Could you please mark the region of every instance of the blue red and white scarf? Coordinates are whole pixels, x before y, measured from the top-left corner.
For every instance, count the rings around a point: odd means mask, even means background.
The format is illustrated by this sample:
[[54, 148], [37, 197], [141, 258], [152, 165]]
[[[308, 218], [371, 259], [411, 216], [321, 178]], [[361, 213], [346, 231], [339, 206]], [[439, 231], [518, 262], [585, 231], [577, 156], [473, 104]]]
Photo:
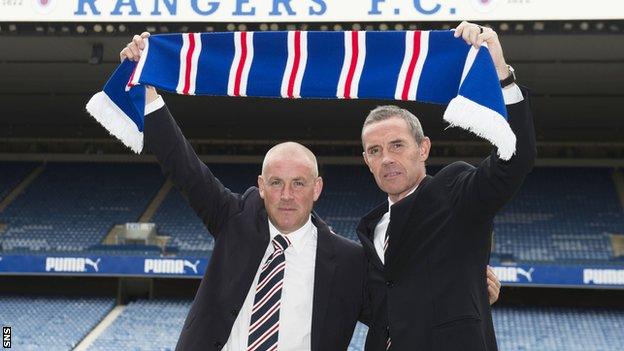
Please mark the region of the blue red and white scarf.
[[496, 71], [486, 46], [476, 49], [468, 45], [460, 38], [454, 38], [452, 31], [361, 31], [323, 32], [289, 31], [285, 32], [242, 32], [174, 34], [150, 36], [139, 62], [124, 61], [111, 76], [102, 91], [94, 95], [87, 105], [88, 112], [115, 136], [137, 153], [143, 149], [143, 122], [145, 107], [145, 84], [168, 92], [186, 95], [251, 96], [260, 97], [351, 99], [360, 98], [406, 100], [448, 105], [443, 118], [452, 125], [469, 130], [493, 143], [502, 159], [508, 160], [515, 151], [515, 137], [507, 121], [506, 110]]

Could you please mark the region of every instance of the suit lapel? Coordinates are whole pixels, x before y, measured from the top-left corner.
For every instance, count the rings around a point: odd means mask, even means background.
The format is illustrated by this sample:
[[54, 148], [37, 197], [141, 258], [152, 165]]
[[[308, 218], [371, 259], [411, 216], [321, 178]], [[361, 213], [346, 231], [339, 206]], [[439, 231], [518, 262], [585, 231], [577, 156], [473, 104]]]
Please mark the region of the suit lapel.
[[359, 239], [362, 244], [365, 251], [370, 262], [379, 269], [383, 271], [383, 265], [375, 249], [374, 242], [374, 230], [381, 218], [388, 210], [388, 202], [386, 201], [377, 206], [362, 218], [357, 228], [357, 232]]
[[402, 241], [405, 240], [406, 226], [409, 220], [413, 216], [415, 205], [416, 207], [419, 197], [419, 195], [426, 186], [431, 177], [427, 175], [421, 182], [416, 190], [411, 194], [392, 206], [389, 225], [387, 230], [390, 236], [387, 250], [385, 256], [386, 267], [392, 268], [398, 257], [402, 247]]
[[315, 351], [319, 350], [319, 345], [323, 326], [326, 324], [325, 321], [328, 303], [331, 292], [331, 288], [334, 286], [333, 282], [333, 278], [336, 266], [335, 257], [335, 249], [330, 236], [335, 234], [331, 233], [328, 226], [313, 211], [312, 216], [312, 220], [317, 228], [317, 247], [315, 267], [313, 302], [312, 324], [311, 337], [311, 349]]

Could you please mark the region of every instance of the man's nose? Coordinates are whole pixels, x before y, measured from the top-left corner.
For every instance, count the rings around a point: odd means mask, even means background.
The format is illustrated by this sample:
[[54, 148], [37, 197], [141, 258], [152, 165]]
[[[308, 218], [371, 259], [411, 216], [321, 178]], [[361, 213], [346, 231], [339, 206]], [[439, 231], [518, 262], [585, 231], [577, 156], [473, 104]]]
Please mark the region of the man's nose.
[[382, 156], [381, 161], [382, 159], [382, 165], [387, 166], [387, 165], [391, 165], [395, 162], [390, 153], [386, 152], [382, 152]]
[[291, 200], [293, 197], [292, 187], [289, 185], [287, 185], [283, 187], [281, 194], [281, 200], [286, 201]]

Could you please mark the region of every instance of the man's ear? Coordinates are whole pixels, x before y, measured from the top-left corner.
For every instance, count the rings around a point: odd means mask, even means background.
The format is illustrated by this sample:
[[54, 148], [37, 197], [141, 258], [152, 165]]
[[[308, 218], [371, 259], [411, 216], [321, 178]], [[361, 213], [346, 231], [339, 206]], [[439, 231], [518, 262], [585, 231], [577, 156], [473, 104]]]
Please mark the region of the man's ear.
[[262, 175], [259, 175], [257, 179], [258, 186], [260, 195], [262, 199], [264, 199], [265, 191], [265, 184]]
[[364, 152], [366, 151], [362, 152], [362, 156], [364, 160], [365, 163], [369, 169], [370, 172], [373, 173], [373, 171], [370, 164], [369, 163], [366, 152]]
[[321, 194], [323, 187], [323, 180], [321, 177], [317, 177], [315, 180], [314, 189], [314, 201], [317, 201]]
[[428, 158], [431, 146], [431, 142], [429, 138], [428, 137], [424, 137], [420, 144], [419, 150], [420, 154], [420, 158], [423, 162], [427, 160]]

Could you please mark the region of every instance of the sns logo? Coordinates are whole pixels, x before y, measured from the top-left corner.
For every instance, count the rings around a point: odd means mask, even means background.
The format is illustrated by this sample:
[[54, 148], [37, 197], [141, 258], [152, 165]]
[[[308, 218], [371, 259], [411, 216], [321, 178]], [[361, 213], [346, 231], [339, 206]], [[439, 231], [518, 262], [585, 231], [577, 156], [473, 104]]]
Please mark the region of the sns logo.
[[198, 266], [201, 261], [197, 260], [193, 263], [187, 260], [177, 259], [145, 259], [144, 264], [144, 273], [169, 274], [185, 274], [188, 272], [184, 269], [187, 268], [195, 274], [198, 274]]
[[534, 268], [530, 268], [528, 271], [522, 268], [518, 267], [492, 267], [495, 273], [501, 282], [521, 282], [520, 277], [523, 277], [525, 282], [532, 282], [532, 273], [534, 272]]
[[[46, 260], [45, 271], [48, 272], [99, 272], [99, 264], [101, 259], [99, 258], [95, 261], [89, 258], [75, 257], [47, 257]], [[88, 265], [91, 269], [86, 269]]]

